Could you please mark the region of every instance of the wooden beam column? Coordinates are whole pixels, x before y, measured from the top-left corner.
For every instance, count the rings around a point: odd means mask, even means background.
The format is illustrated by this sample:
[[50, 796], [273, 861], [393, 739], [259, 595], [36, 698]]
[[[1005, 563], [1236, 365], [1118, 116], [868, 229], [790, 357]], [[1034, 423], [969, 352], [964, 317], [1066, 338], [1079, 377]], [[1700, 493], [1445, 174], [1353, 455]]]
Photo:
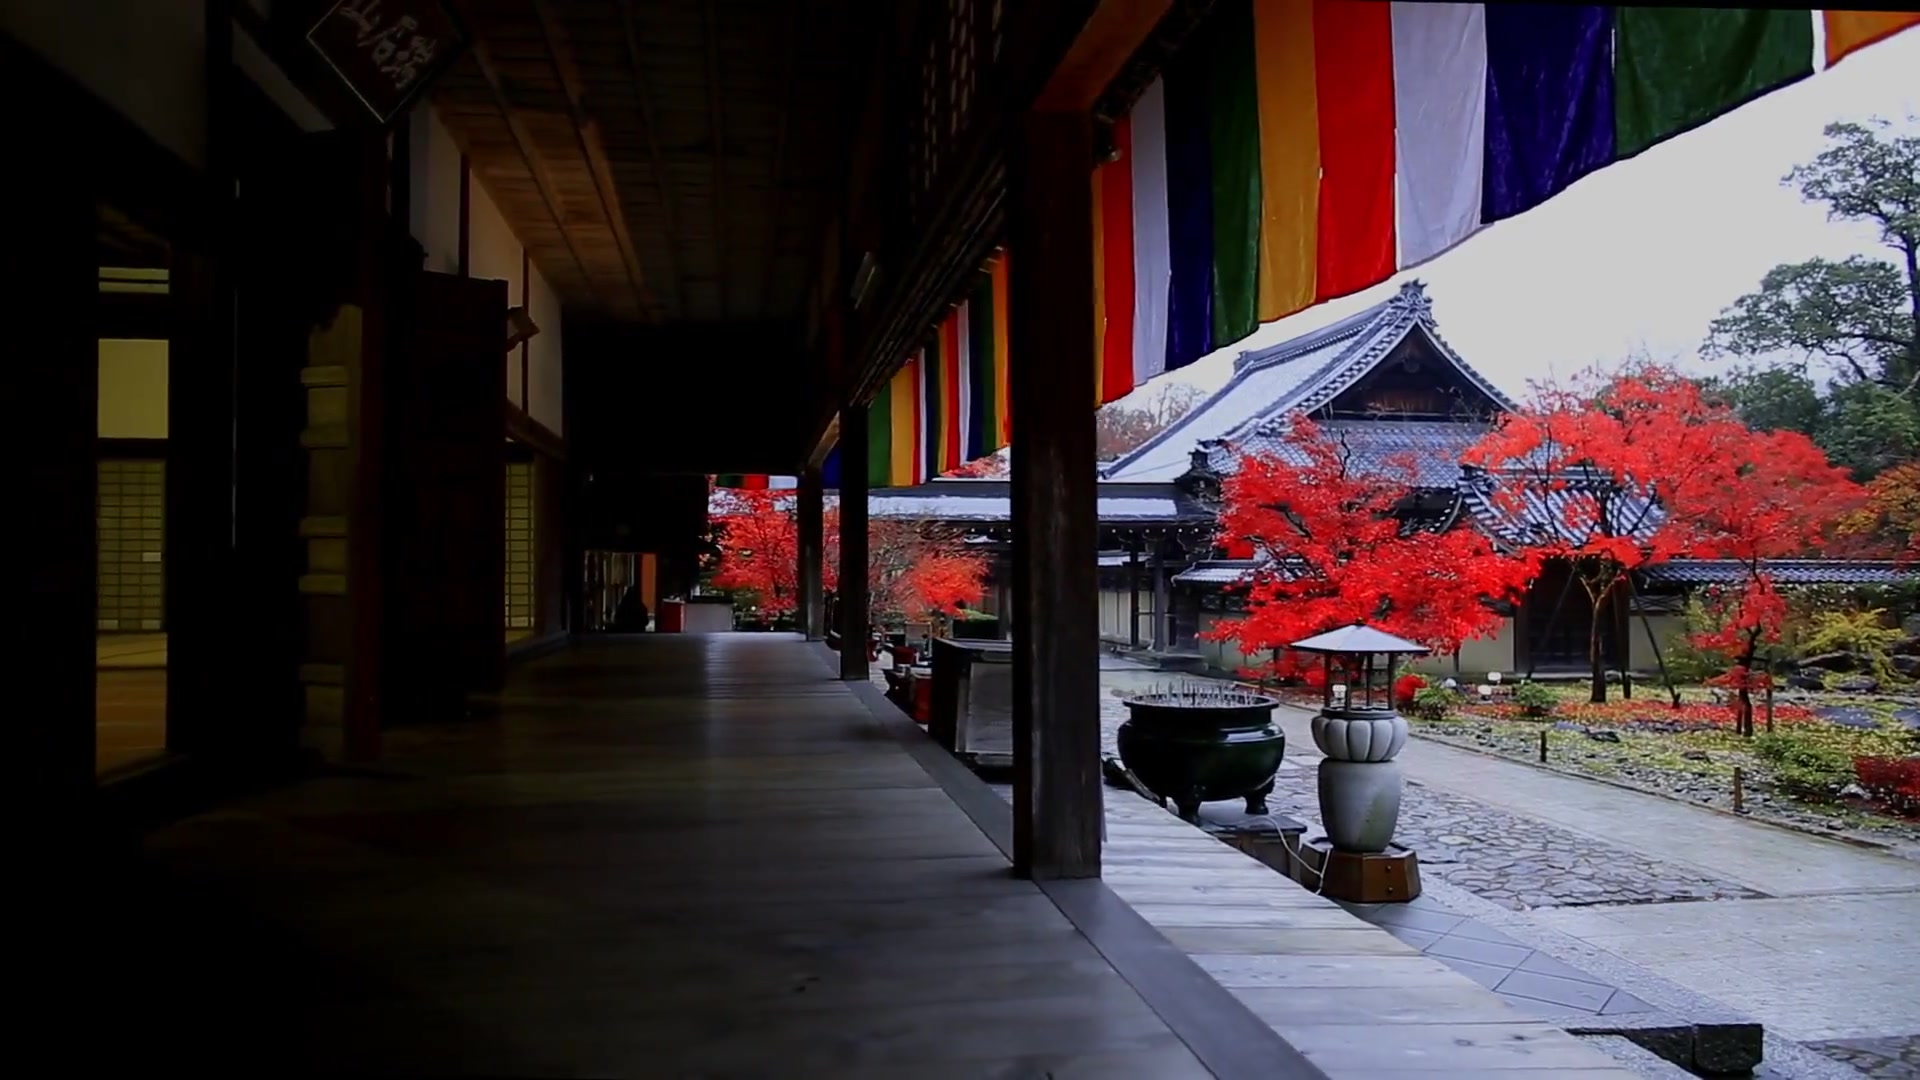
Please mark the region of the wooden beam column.
[[855, 403], [841, 408], [839, 419], [840, 477], [839, 520], [840, 558], [837, 595], [840, 618], [840, 674], [843, 681], [862, 681], [869, 678], [867, 651], [870, 623], [868, 585], [868, 510], [867, 499], [868, 455], [867, 408]]
[[822, 640], [825, 635], [825, 620], [823, 578], [824, 534], [824, 499], [823, 478], [819, 468], [811, 465], [804, 469], [800, 477], [798, 507], [798, 617], [796, 621], [808, 640]]
[[1017, 427], [1012, 469], [1014, 724], [1014, 861], [1017, 874], [1037, 878], [1099, 877], [1103, 811], [1100, 765], [1097, 535], [1091, 195], [1094, 132], [1088, 112], [1029, 112], [1019, 121], [1009, 157], [1011, 282], [1010, 409]]
[[1130, 543], [1127, 570], [1127, 577], [1129, 588], [1129, 626], [1128, 637], [1131, 648], [1138, 649], [1140, 645], [1139, 619], [1140, 615], [1140, 542], [1136, 539]]
[[366, 761], [378, 756], [382, 721], [382, 632], [385, 622], [384, 481], [386, 284], [384, 200], [388, 166], [383, 140], [361, 133], [332, 132], [306, 136], [259, 186], [283, 228], [311, 247], [309, 275], [296, 299], [306, 340], [298, 384], [304, 390], [305, 418], [298, 442], [305, 452], [306, 497], [298, 527], [305, 549], [298, 585], [305, 629], [299, 672], [303, 695], [302, 742], [332, 760]]
[[[64, 165], [79, 155], [54, 155], [16, 173], [18, 211], [10, 215], [7, 241], [0, 245], [0, 288], [16, 308], [10, 348], [19, 361], [9, 366], [8, 385], [16, 427], [15, 469], [20, 478], [7, 620], [22, 631], [14, 657], [17, 705], [9, 709], [9, 750], [19, 764], [11, 779], [15, 806], [34, 808], [33, 824], [14, 831], [38, 846], [31, 856], [59, 852], [94, 786], [96, 728], [95, 703], [97, 428], [98, 348], [96, 334], [98, 285], [96, 212], [87, 178], [69, 174]], [[64, 136], [57, 117], [31, 106], [17, 110], [19, 146], [48, 145]], [[0, 85], [13, 101], [27, 102], [40, 90], [18, 69], [0, 72]]]
[[1150, 646], [1153, 651], [1164, 651], [1171, 648], [1171, 629], [1170, 594], [1168, 576], [1164, 555], [1164, 541], [1157, 541], [1152, 557], [1150, 570], [1153, 580], [1153, 601]]

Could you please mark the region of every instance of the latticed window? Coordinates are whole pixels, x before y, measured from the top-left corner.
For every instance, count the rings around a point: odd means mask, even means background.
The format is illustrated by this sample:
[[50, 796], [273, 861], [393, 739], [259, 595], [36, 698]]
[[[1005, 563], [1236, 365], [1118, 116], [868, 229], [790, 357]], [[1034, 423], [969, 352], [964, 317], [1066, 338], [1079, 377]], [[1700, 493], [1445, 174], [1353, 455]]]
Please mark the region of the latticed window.
[[534, 566], [533, 467], [531, 463], [507, 463], [506, 468], [505, 530], [506, 542], [505, 583], [505, 626], [509, 629], [531, 629], [534, 624]]
[[949, 91], [948, 132], [951, 139], [957, 140], [966, 127], [973, 99], [975, 78], [974, 9], [971, 0], [948, 0], [948, 39], [950, 50], [950, 68], [947, 80]]
[[164, 629], [164, 532], [165, 462], [161, 460], [100, 460], [97, 467], [97, 629], [104, 631], [159, 631]]
[[990, 69], [999, 58], [1003, 33], [1003, 0], [926, 0], [926, 15], [917, 52], [919, 86], [918, 113], [910, 127], [912, 138], [913, 193], [917, 207], [931, 194], [970, 127]]

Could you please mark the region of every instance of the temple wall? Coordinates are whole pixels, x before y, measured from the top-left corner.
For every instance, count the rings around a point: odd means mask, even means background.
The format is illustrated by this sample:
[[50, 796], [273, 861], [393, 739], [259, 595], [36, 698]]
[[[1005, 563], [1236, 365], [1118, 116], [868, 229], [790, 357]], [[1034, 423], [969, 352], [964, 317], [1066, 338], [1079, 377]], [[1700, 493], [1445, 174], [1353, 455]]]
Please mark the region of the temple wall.
[[1210, 640], [1208, 635], [1219, 623], [1236, 618], [1230, 614], [1203, 611], [1199, 615], [1198, 649], [1211, 668], [1230, 673], [1238, 673], [1243, 667], [1266, 662], [1270, 656], [1264, 652], [1250, 654], [1242, 651], [1236, 643]]
[[[206, 9], [202, 0], [96, 0], [78, 12], [70, 0], [11, 0], [0, 6], [0, 29], [32, 48], [189, 165], [200, 168], [206, 162]], [[15, 107], [32, 108], [32, 103], [18, 102]]]
[[[1103, 586], [1100, 591], [1099, 616], [1099, 632], [1103, 639], [1123, 643], [1130, 642], [1128, 626], [1130, 608], [1128, 590], [1122, 586]], [[1142, 609], [1150, 608], [1150, 600], [1146, 589], [1142, 589]], [[1145, 631], [1143, 618], [1143, 643], [1145, 640]]]
[[[1659, 672], [1660, 665], [1640, 616], [1632, 616], [1628, 627], [1629, 639], [1628, 652], [1630, 669], [1637, 673], [1652, 674]], [[1686, 629], [1685, 616], [1670, 614], [1648, 615], [1645, 620], [1650, 625], [1662, 655], [1668, 652], [1673, 638]]]
[[[505, 352], [507, 398], [555, 434], [564, 434], [562, 323], [561, 299], [537, 266], [526, 259], [525, 247], [476, 173], [469, 180], [466, 230], [468, 239], [469, 271], [474, 277], [505, 281], [509, 307], [524, 305], [540, 330], [524, 347]], [[453, 274], [459, 271], [461, 150], [430, 104], [414, 111], [410, 128], [413, 181], [417, 190], [409, 205], [411, 231], [427, 252], [425, 269]]]

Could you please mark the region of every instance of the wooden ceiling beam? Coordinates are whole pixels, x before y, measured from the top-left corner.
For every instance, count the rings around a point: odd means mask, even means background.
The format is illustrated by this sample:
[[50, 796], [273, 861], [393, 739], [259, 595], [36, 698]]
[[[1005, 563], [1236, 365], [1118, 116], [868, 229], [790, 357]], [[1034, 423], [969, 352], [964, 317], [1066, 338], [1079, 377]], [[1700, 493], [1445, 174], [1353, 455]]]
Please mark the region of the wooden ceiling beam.
[[587, 260], [583, 258], [561, 209], [560, 200], [530, 135], [508, 99], [489, 50], [479, 34], [475, 34], [469, 51], [490, 90], [493, 102], [507, 128], [518, 153], [534, 182], [539, 194], [588, 290], [611, 310], [620, 310], [620, 305], [607, 303], [610, 299], [601, 289]]
[[712, 202], [715, 234], [713, 239], [716, 283], [718, 298], [716, 315], [721, 322], [729, 317], [728, 263], [727, 252], [729, 240], [725, 124], [722, 98], [718, 14], [715, 0], [706, 0], [702, 5], [703, 26], [706, 49], [706, 65], [713, 174]]
[[779, 86], [785, 89], [776, 128], [770, 177], [771, 183], [769, 194], [770, 218], [766, 229], [767, 237], [764, 274], [760, 296], [763, 313], [775, 310], [772, 300], [780, 254], [780, 228], [786, 205], [786, 193], [782, 183], [787, 142], [796, 94], [793, 87], [800, 49], [800, 29], [804, 24], [805, 0], [789, 0], [784, 30], [785, 57]]
[[564, 93], [578, 148], [586, 164], [601, 209], [619, 252], [628, 283], [644, 317], [659, 319], [659, 310], [650, 291], [620, 203], [619, 194], [597, 125], [584, 110], [582, 81], [563, 28], [558, 25], [547, 0], [533, 0], [533, 6], [547, 54]]
[[680, 319], [688, 318], [685, 299], [685, 284], [679, 262], [680, 231], [677, 198], [666, 169], [650, 94], [647, 88], [640, 56], [639, 43], [632, 0], [620, 0], [621, 16], [636, 102], [644, 132], [654, 184], [659, 195], [665, 218], [665, 238], [670, 260], [669, 273], [673, 292], [675, 312]]

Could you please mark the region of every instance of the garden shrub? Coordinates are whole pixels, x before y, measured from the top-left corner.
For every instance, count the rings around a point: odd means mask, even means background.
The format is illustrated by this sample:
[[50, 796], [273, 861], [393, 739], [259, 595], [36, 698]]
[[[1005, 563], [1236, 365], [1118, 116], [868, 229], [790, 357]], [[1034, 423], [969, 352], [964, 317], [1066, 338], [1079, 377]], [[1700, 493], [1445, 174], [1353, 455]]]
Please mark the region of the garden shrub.
[[1429, 685], [1427, 680], [1419, 674], [1409, 673], [1396, 678], [1393, 685], [1393, 696], [1395, 707], [1404, 709], [1411, 707], [1418, 692]]
[[1798, 643], [1801, 656], [1806, 657], [1835, 652], [1850, 652], [1865, 658], [1873, 675], [1884, 682], [1898, 678], [1891, 665], [1891, 648], [1905, 637], [1901, 629], [1886, 626], [1884, 609], [1874, 608], [1862, 610], [1829, 610], [1812, 613], [1810, 627]]
[[1444, 720], [1450, 712], [1457, 700], [1457, 694], [1443, 687], [1437, 686], [1423, 686], [1412, 695], [1411, 712], [1418, 718], [1431, 721]]
[[1521, 683], [1513, 692], [1512, 701], [1524, 715], [1532, 717], [1545, 717], [1551, 714], [1558, 703], [1558, 697], [1545, 686], [1530, 681]]
[[1854, 772], [1860, 784], [1871, 796], [1884, 802], [1896, 812], [1909, 815], [1920, 814], [1920, 758], [1861, 757], [1854, 760]]
[[1845, 750], [1826, 741], [1806, 737], [1799, 733], [1778, 732], [1759, 735], [1753, 739], [1753, 750], [1757, 756], [1768, 764], [1775, 785], [1783, 791], [1800, 798], [1817, 801], [1829, 801], [1856, 776], [1853, 757]]
[[1698, 648], [1694, 641], [1719, 629], [1725, 618], [1712, 611], [1696, 596], [1688, 599], [1684, 613], [1684, 628], [1671, 635], [1666, 645], [1664, 659], [1668, 676], [1678, 683], [1706, 683], [1727, 673], [1729, 665], [1724, 656]]

